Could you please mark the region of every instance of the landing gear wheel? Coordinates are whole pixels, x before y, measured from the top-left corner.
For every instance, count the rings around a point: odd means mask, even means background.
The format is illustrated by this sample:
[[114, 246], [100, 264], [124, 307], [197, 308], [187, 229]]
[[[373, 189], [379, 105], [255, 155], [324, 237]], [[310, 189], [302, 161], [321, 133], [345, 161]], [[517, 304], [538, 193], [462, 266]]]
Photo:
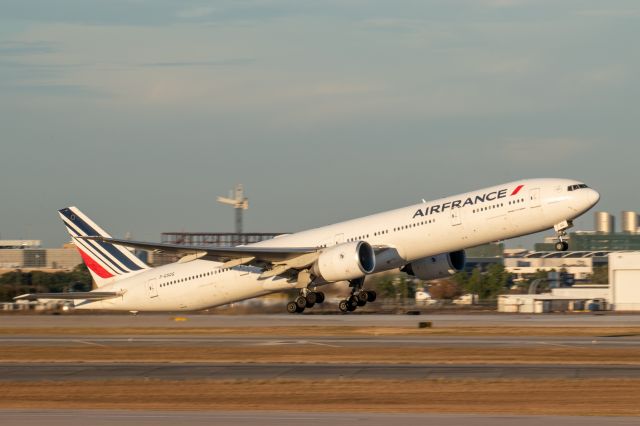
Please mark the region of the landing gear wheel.
[[356, 295], [357, 300], [357, 305], [358, 307], [362, 307], [366, 305], [368, 298], [366, 294], [366, 292], [361, 292]]
[[310, 308], [314, 306], [317, 301], [317, 294], [314, 292], [310, 292], [305, 296], [306, 304], [305, 308]]
[[325, 299], [325, 294], [322, 292], [315, 292], [316, 296], [316, 303], [319, 304], [323, 303]]
[[558, 251], [567, 251], [569, 247], [569, 244], [565, 241], [558, 241], [555, 245], [555, 249]]
[[349, 311], [354, 311], [358, 306], [358, 299], [355, 295], [351, 295], [347, 300], [349, 308]]
[[297, 302], [292, 301], [288, 303], [287, 304], [286, 308], [288, 313], [293, 314], [298, 312], [298, 307], [296, 303]]
[[346, 300], [341, 300], [338, 305], [341, 312], [345, 313], [349, 311], [349, 302]]
[[304, 307], [300, 307], [296, 305], [296, 313], [300, 313], [304, 312], [305, 308]]
[[298, 296], [297, 298], [296, 296], [295, 302], [298, 308], [303, 310], [306, 308], [307, 304], [307, 299], [303, 296]]
[[373, 302], [376, 300], [377, 296], [376, 292], [374, 291], [368, 291], [366, 292], [367, 296], [367, 301], [369, 302]]

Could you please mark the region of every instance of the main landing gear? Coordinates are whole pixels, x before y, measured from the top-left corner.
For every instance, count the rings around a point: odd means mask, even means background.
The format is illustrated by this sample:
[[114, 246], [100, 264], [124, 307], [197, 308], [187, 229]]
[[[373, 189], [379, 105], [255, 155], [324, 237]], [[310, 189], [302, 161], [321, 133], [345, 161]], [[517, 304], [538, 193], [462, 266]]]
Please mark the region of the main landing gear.
[[556, 232], [558, 240], [555, 244], [555, 249], [558, 251], [567, 251], [569, 247], [569, 243], [563, 239], [566, 237], [566, 230], [572, 227], [573, 225], [572, 221], [566, 220], [556, 225], [555, 224], [554, 229]]
[[376, 300], [377, 295], [375, 291], [367, 291], [362, 289], [364, 282], [364, 277], [359, 279], [350, 281], [350, 286], [352, 289], [351, 296], [339, 302], [339, 310], [344, 313], [355, 311], [359, 307], [365, 306], [367, 302], [372, 302]]
[[323, 292], [316, 291], [312, 291], [306, 288], [305, 288], [300, 291], [300, 295], [292, 301], [287, 304], [287, 312], [292, 314], [295, 313], [301, 313], [308, 308], [312, 308], [315, 304], [324, 302], [325, 296]]

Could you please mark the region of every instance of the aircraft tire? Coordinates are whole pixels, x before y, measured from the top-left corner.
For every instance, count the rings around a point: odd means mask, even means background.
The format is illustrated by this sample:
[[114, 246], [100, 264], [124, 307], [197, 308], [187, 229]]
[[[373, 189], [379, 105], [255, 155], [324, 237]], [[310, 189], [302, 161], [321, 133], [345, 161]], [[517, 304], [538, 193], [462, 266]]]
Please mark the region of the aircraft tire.
[[325, 298], [325, 294], [322, 292], [316, 292], [316, 299], [317, 297], [316, 303], [320, 304], [324, 302]]
[[357, 305], [358, 307], [362, 307], [366, 305], [368, 297], [367, 299], [367, 297], [366, 292], [360, 292], [357, 296]]
[[291, 301], [287, 303], [286, 308], [288, 313], [293, 314], [298, 312], [298, 307], [295, 301]]
[[341, 300], [338, 306], [340, 311], [344, 313], [348, 312], [349, 310], [349, 302], [346, 300]]
[[347, 300], [350, 306], [353, 306], [355, 309], [358, 305], [358, 297], [354, 295], [351, 295]]
[[366, 292], [367, 296], [367, 301], [369, 302], [373, 302], [376, 300], [377, 296], [376, 292], [374, 291], [368, 291]]
[[295, 302], [298, 307], [298, 308], [303, 310], [306, 308], [307, 304], [307, 299], [303, 296], [298, 296], [297, 298], [296, 296]]
[[317, 304], [317, 293], [313, 292], [310, 292], [306, 294], [305, 298], [307, 307], [312, 307], [316, 302]]

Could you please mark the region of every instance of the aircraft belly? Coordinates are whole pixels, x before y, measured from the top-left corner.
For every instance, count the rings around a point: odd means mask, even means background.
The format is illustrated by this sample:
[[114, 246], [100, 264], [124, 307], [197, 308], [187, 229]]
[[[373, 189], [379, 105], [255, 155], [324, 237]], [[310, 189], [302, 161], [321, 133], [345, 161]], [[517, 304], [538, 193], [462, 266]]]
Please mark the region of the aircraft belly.
[[396, 248], [390, 248], [383, 251], [376, 255], [376, 263], [374, 273], [384, 271], [401, 267], [406, 263], [406, 261]]

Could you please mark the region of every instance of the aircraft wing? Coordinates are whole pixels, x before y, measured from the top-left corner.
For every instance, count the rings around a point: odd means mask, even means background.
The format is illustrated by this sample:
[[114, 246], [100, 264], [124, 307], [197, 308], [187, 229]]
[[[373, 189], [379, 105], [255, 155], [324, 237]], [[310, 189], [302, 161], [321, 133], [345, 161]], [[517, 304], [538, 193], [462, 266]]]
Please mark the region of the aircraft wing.
[[60, 300], [102, 300], [122, 296], [122, 292], [97, 292], [80, 292], [58, 293], [37, 293], [25, 294], [15, 297], [14, 300], [31, 300], [33, 301], [41, 299]]
[[227, 262], [231, 260], [253, 258], [252, 261], [260, 261], [268, 263], [282, 263], [306, 254], [315, 253], [319, 250], [311, 247], [288, 247], [282, 248], [245, 246], [227, 247], [222, 248], [206, 246], [192, 246], [173, 244], [132, 241], [98, 236], [91, 236], [89, 237], [75, 237], [87, 240], [91, 240], [114, 244], [161, 253], [168, 253], [180, 256], [199, 255], [196, 257], [206, 257], [210, 259]]
[[[181, 257], [180, 262], [184, 262], [202, 258], [224, 262], [223, 266], [228, 268], [246, 264], [256, 264], [267, 268], [259, 277], [267, 278], [292, 272], [294, 270], [302, 270], [307, 268], [316, 261], [320, 253], [320, 249], [313, 247], [264, 247], [242, 246], [230, 247], [190, 246], [174, 244], [140, 242], [100, 236], [83, 236], [78, 238], [151, 251], [158, 253], [170, 253]], [[378, 253], [390, 248], [386, 246], [377, 246], [373, 249]]]

